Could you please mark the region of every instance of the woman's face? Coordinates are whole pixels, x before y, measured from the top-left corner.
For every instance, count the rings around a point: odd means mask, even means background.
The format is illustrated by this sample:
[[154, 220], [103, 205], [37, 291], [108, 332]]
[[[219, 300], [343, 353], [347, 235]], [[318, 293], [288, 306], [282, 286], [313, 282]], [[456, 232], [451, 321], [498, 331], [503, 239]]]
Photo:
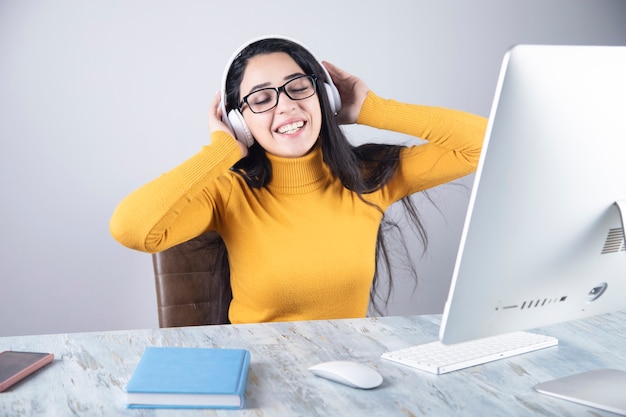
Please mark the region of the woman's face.
[[[292, 100], [285, 93], [280, 92], [277, 107], [262, 113], [253, 113], [247, 105], [243, 104], [242, 113], [250, 131], [259, 144], [268, 152], [274, 155], [284, 157], [300, 157], [309, 152], [318, 139], [321, 127], [322, 117], [319, 99], [316, 94], [301, 100]], [[300, 75], [305, 75], [302, 69], [287, 53], [277, 52], [266, 54], [257, 55], [249, 59], [240, 86], [240, 99], [257, 90], [262, 88], [283, 86], [287, 82]]]

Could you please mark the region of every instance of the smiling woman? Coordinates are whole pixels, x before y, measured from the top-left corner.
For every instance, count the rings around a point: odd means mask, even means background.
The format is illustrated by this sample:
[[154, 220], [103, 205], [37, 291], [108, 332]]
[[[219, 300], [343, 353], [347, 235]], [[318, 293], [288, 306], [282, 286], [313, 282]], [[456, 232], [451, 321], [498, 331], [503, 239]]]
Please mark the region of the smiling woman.
[[[416, 227], [422, 227], [409, 196], [475, 171], [487, 122], [484, 118], [459, 111], [382, 99], [373, 93], [362, 80], [329, 63], [321, 63], [301, 44], [285, 38], [267, 38], [253, 41], [240, 49], [226, 67], [223, 91], [214, 98], [209, 113], [210, 144], [182, 164], [130, 194], [118, 206], [111, 220], [111, 230], [116, 239], [128, 247], [149, 252], [161, 251], [208, 231], [218, 231], [227, 246], [233, 297], [228, 315], [232, 323], [364, 317], [371, 302], [386, 301], [389, 296], [376, 293], [379, 260], [388, 264], [388, 249], [385, 242], [386, 208], [398, 201], [404, 202]], [[425, 144], [409, 147], [385, 144], [350, 145], [339, 124], [358, 124], [400, 132], [424, 139]]]
[[[322, 117], [320, 103], [315, 94], [315, 76], [304, 74], [304, 70], [285, 52], [256, 55], [248, 61], [241, 83], [240, 91], [249, 92], [241, 100], [242, 105], [239, 109], [252, 135], [262, 148], [273, 155], [285, 157], [300, 157], [309, 152], [319, 137]], [[259, 88], [263, 86], [277, 86], [281, 87]]]

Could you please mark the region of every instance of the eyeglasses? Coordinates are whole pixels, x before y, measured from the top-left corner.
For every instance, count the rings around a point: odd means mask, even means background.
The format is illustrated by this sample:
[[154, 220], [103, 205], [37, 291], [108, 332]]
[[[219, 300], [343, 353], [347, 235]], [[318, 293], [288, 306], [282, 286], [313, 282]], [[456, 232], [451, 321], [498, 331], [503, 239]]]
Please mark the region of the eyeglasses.
[[253, 113], [261, 113], [269, 111], [278, 105], [279, 96], [282, 91], [292, 100], [302, 100], [313, 96], [316, 92], [316, 75], [300, 75], [290, 80], [281, 86], [260, 89], [253, 92], [244, 97], [239, 105], [239, 111], [243, 110], [242, 109], [245, 102]]

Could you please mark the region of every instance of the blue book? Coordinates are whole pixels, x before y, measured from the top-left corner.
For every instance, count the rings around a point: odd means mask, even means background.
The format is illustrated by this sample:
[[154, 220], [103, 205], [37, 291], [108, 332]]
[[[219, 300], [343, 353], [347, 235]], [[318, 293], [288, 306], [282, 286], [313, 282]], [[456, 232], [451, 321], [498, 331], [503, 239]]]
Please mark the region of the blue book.
[[126, 402], [129, 408], [220, 408], [241, 409], [244, 404], [244, 395], [250, 361], [250, 352], [242, 349], [163, 347], [147, 347], [142, 356], [126, 387]]

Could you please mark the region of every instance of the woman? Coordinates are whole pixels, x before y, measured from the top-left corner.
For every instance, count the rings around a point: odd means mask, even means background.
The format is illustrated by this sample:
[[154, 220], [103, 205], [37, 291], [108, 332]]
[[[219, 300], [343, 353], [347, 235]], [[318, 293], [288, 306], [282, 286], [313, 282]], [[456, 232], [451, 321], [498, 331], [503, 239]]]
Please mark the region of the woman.
[[[209, 116], [211, 143], [179, 166], [135, 191], [119, 204], [111, 221], [111, 233], [122, 245], [148, 252], [161, 251], [213, 229], [224, 238], [228, 250], [233, 298], [229, 312], [230, 322], [235, 323], [362, 317], [366, 316], [379, 250], [384, 248], [379, 231], [384, 212], [391, 204], [413, 194], [458, 178], [475, 171], [487, 122], [483, 118], [458, 111], [400, 103], [375, 96], [363, 81], [328, 63], [323, 63], [333, 80], [328, 80], [322, 66], [304, 47], [288, 39], [269, 38], [256, 41], [243, 48], [226, 70], [224, 102], [221, 106], [219, 93], [213, 100]], [[410, 134], [429, 141], [422, 145], [407, 148], [393, 145], [368, 145], [351, 147], [338, 124], [356, 123]], [[250, 147], [234, 137], [226, 120], [239, 118], [253, 141]], [[329, 97], [324, 83], [335, 84], [341, 98], [341, 106]]]

